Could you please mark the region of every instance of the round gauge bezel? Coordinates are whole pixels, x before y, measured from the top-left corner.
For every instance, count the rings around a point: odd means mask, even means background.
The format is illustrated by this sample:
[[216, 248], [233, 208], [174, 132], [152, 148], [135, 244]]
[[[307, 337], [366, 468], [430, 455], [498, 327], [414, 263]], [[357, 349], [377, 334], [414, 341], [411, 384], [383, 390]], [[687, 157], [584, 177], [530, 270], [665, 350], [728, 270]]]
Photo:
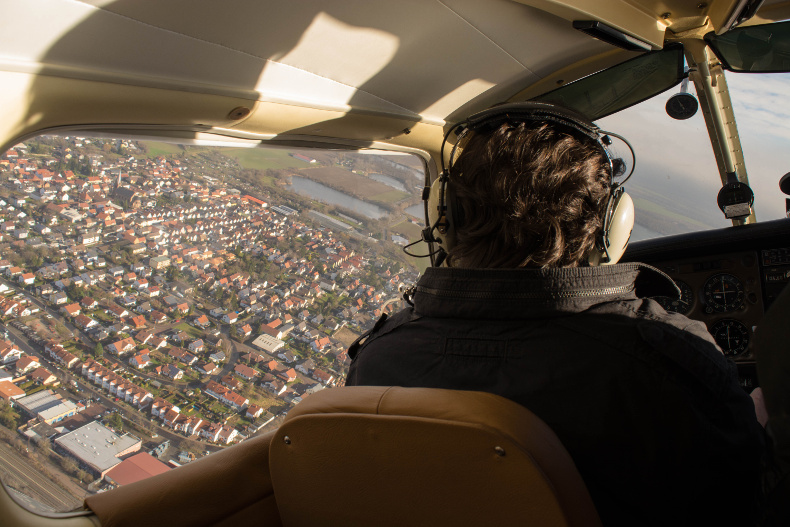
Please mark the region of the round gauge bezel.
[[673, 312], [683, 314], [688, 314], [692, 309], [694, 305], [694, 297], [693, 288], [688, 284], [681, 280], [674, 280], [675, 283], [681, 291], [681, 295], [680, 299], [675, 299], [665, 296], [653, 297], [667, 312]]
[[695, 96], [689, 93], [677, 93], [668, 99], [665, 105], [665, 110], [670, 117], [677, 120], [685, 120], [694, 116], [697, 112], [699, 108], [699, 104]]
[[[727, 273], [719, 273], [708, 278], [705, 283], [702, 289], [702, 294], [705, 306], [713, 312], [720, 313], [725, 313], [735, 311], [743, 306], [745, 296], [745, 292], [742, 281], [734, 275]], [[718, 283], [722, 284], [725, 280], [731, 283], [735, 286], [735, 291], [725, 293], [735, 295], [731, 299], [717, 300], [714, 296], [716, 293], [712, 290]]]
[[[725, 356], [732, 358], [738, 357], [747, 352], [751, 338], [750, 330], [747, 325], [740, 321], [735, 319], [720, 319], [710, 326], [709, 331], [718, 345], [723, 350]], [[732, 338], [742, 337], [742, 342], [734, 346], [732, 344]], [[729, 328], [729, 333], [725, 335], [719, 335], [720, 331], [725, 331]]]

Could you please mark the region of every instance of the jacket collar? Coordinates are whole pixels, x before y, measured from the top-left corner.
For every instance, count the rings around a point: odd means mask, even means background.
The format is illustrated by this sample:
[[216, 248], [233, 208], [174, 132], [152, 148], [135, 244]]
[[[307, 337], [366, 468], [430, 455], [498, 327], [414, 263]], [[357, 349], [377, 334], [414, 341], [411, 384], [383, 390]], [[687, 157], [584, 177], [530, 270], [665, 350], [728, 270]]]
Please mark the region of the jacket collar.
[[679, 299], [679, 290], [670, 277], [657, 269], [642, 263], [627, 263], [608, 266], [548, 269], [490, 269], [428, 268], [417, 284], [413, 298], [415, 313], [422, 316], [449, 317], [471, 319], [491, 318], [514, 319], [576, 313], [603, 302], [635, 299], [647, 296], [667, 296]]

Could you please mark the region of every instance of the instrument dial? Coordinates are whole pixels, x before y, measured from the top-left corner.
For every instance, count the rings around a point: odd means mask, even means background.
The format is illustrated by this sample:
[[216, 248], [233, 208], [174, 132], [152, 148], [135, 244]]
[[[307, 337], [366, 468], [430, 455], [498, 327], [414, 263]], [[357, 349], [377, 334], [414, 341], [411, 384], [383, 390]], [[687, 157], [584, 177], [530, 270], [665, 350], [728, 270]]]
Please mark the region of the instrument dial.
[[711, 326], [710, 332], [726, 356], [731, 357], [736, 357], [746, 352], [750, 340], [750, 336], [748, 327], [739, 321], [732, 319], [721, 319]]
[[744, 290], [741, 281], [736, 277], [730, 274], [723, 273], [712, 276], [708, 279], [702, 289], [707, 312], [716, 312], [721, 313], [733, 311], [741, 307], [744, 299]]
[[671, 298], [666, 296], [653, 297], [667, 312], [674, 312], [682, 314], [686, 314], [691, 310], [693, 303], [693, 289], [686, 283], [679, 280], [675, 280], [675, 283], [681, 291], [681, 297], [678, 299]]

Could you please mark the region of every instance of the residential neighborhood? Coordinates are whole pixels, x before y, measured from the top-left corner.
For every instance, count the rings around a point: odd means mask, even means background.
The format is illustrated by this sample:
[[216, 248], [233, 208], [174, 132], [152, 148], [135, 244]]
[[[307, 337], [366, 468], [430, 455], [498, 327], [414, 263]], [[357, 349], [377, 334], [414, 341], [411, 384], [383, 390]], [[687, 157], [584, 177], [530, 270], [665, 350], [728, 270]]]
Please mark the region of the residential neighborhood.
[[[53, 443], [55, 454], [75, 461], [78, 468], [68, 472], [79, 484], [96, 486], [116, 464], [111, 459], [94, 469], [58, 439], [96, 420], [96, 438], [115, 433], [135, 448], [117, 454], [117, 462], [147, 448], [162, 461], [192, 458], [245, 439], [272, 425], [294, 405], [319, 390], [343, 385], [350, 360], [347, 346], [384, 314], [402, 308], [400, 287], [416, 281], [419, 273], [404, 260], [395, 244], [347, 227], [334, 229], [324, 213], [299, 208], [304, 201], [290, 200], [276, 188], [253, 188], [223, 155], [187, 156], [176, 153], [148, 156], [143, 142], [68, 137], [40, 138], [19, 144], [0, 157], [0, 379], [0, 426], [28, 441]], [[34, 397], [47, 391], [57, 412], [45, 410]], [[159, 448], [165, 439], [180, 449]], [[334, 223], [349, 217], [335, 214]]]

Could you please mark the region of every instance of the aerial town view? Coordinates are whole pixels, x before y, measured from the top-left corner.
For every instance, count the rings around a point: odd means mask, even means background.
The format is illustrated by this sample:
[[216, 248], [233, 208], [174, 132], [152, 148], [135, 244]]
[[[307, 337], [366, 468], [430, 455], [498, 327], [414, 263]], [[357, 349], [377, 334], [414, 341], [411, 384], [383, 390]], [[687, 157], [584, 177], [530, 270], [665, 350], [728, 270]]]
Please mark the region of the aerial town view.
[[39, 510], [69, 510], [80, 506], [84, 496], [162, 473], [277, 426], [291, 407], [317, 391], [343, 385], [349, 362], [347, 346], [384, 314], [401, 308], [400, 288], [417, 280], [418, 264], [404, 255], [400, 247], [419, 236], [423, 171], [414, 157], [355, 152], [191, 146], [118, 139], [45, 136], [25, 141], [0, 156], [0, 476], [18, 499]]

